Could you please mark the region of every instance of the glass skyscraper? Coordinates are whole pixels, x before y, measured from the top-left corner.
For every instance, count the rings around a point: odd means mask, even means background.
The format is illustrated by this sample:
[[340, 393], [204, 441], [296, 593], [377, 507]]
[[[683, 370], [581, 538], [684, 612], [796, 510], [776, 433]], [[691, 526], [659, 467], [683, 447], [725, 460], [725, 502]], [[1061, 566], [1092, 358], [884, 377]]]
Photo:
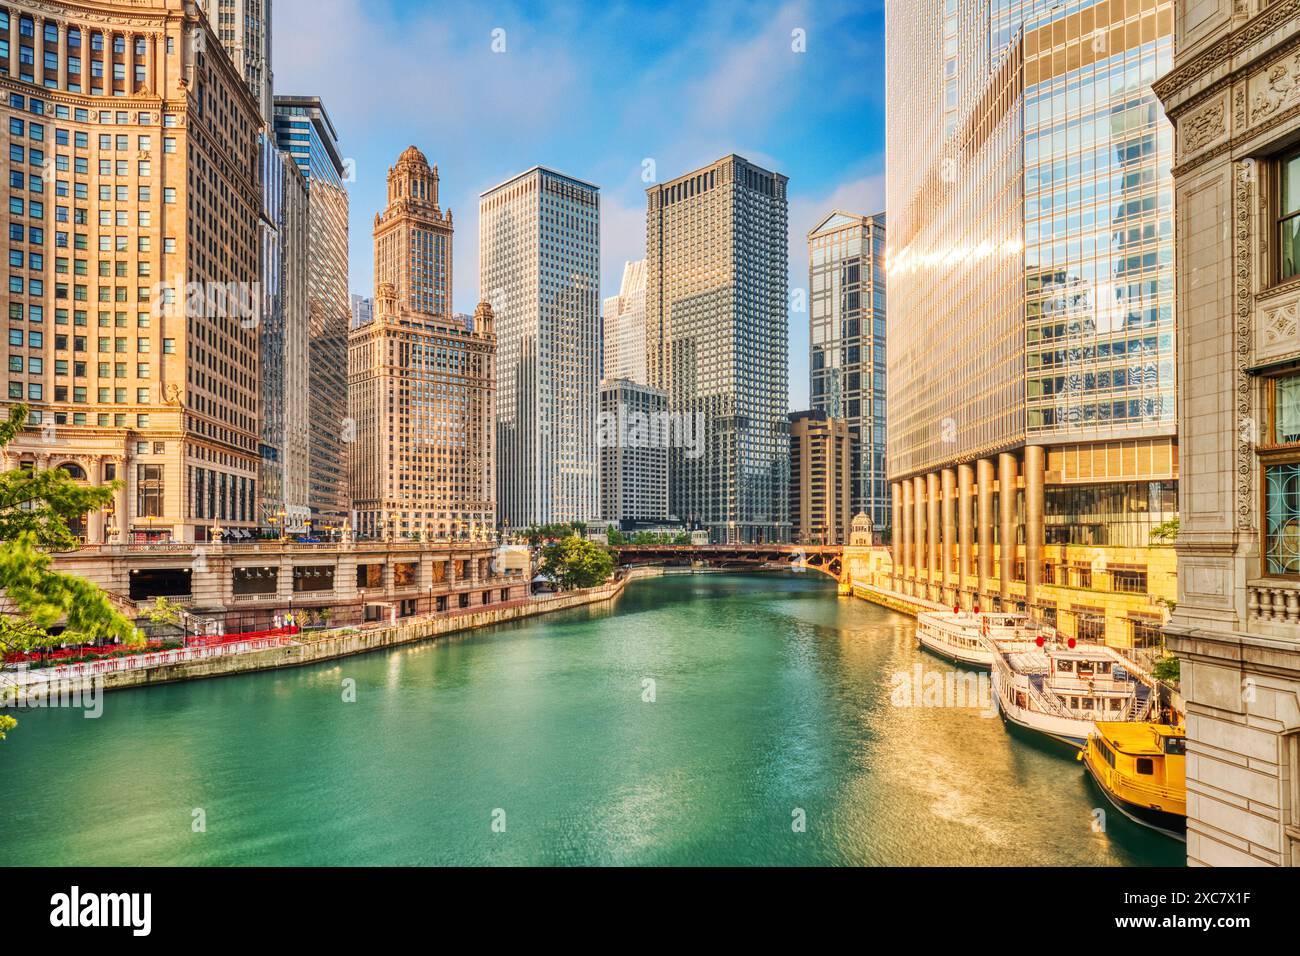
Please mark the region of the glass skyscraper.
[[288, 267], [306, 272], [310, 360], [310, 454], [309, 503], [317, 531], [341, 527], [352, 509], [346, 434], [348, 357], [347, 338], [352, 313], [348, 285], [348, 195], [344, 185], [346, 166], [342, 157], [336, 131], [319, 96], [274, 96], [274, 130], [277, 146], [289, 156], [303, 176], [308, 194], [310, 232], [306, 246]]
[[1171, 64], [1174, 4], [1168, 0], [992, 0], [892, 0], [887, 6], [888, 63], [887, 177], [890, 362], [888, 469], [893, 488], [896, 587], [944, 602], [1030, 608], [1071, 635], [1123, 644], [1151, 641], [1166, 612], [1156, 597], [1175, 596], [1174, 553], [1151, 532], [1175, 513], [1176, 479], [1172, 131], [1149, 85]]
[[864, 216], [836, 210], [808, 233], [811, 397], [812, 408], [846, 422], [851, 440], [851, 515], [866, 514], [872, 521], [873, 530], [887, 539], [890, 520], [889, 492], [885, 474], [886, 412], [886, 373], [885, 216]]
[[691, 527], [707, 530], [714, 542], [764, 542], [789, 540], [787, 487], [789, 478], [787, 178], [731, 154], [704, 168], [647, 189], [647, 361], [650, 384], [667, 392], [669, 413], [705, 433], [697, 453], [676, 443], [670, 452], [670, 512]]

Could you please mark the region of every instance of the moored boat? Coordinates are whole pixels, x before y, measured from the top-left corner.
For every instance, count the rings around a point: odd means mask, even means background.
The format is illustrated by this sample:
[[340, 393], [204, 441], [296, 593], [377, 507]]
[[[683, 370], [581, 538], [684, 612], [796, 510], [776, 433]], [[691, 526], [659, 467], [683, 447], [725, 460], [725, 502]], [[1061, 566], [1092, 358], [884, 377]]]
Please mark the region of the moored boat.
[[1138, 722], [1098, 722], [1078, 756], [1090, 775], [1114, 807], [1135, 822], [1182, 841], [1186, 837], [1185, 735], [1183, 728], [1165, 724]]
[[993, 658], [990, 640], [994, 638], [1007, 639], [1023, 636], [1023, 630], [1028, 624], [1028, 617], [1024, 614], [998, 612], [994, 613], [955, 611], [931, 611], [918, 614], [916, 632], [919, 645], [940, 656], [960, 663], [986, 668], [991, 666]]
[[994, 658], [991, 670], [993, 694], [1004, 720], [1080, 748], [1097, 721], [1126, 722], [1146, 720], [1156, 699], [1151, 688], [1134, 675], [1121, 655], [1111, 648], [1102, 645], [1061, 641], [1053, 629], [1044, 627], [1032, 641], [1027, 630], [1023, 636], [989, 639]]

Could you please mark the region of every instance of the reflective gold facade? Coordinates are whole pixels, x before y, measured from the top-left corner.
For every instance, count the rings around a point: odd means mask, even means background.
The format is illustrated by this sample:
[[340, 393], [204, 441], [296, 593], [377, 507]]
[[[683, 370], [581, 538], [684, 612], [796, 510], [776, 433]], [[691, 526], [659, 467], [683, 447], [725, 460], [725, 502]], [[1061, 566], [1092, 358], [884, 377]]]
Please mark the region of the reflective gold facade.
[[1156, 644], [1175, 585], [1173, 553], [1159, 526], [1174, 516], [1177, 463], [1175, 443], [1171, 130], [1149, 85], [1172, 60], [1172, 3], [1167, 0], [1087, 0], [1054, 4], [1036, 0], [900, 0], [887, 4], [888, 88], [887, 140], [889, 409], [888, 472], [892, 483], [894, 583], [898, 590], [950, 604], [1029, 608], [1070, 635], [1122, 645]]
[[4, 305], [9, 325], [8, 401], [29, 404], [33, 426], [5, 449], [3, 466], [63, 467], [92, 485], [122, 478], [111, 512], [90, 515], [75, 530], [91, 542], [207, 538], [213, 528], [255, 528], [259, 501], [259, 236], [258, 107], [200, 11], [182, 0], [129, 3], [7, 3], [0, 6], [0, 108], [4, 109], [2, 158], [9, 187], [9, 275]]

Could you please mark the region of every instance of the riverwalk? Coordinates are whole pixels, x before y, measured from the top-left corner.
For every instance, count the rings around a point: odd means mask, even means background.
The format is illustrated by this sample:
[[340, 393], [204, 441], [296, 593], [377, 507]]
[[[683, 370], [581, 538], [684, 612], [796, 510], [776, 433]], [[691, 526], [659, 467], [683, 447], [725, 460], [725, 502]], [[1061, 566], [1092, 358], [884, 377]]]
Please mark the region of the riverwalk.
[[640, 569], [602, 586], [523, 599], [478, 610], [460, 609], [386, 625], [302, 633], [293, 637], [240, 642], [212, 648], [186, 648], [115, 659], [32, 670], [0, 671], [0, 706], [5, 706], [52, 684], [70, 692], [99, 681], [103, 690], [122, 689], [305, 665], [438, 638], [445, 635], [579, 607], [607, 604], [620, 596], [628, 580], [653, 575], [652, 569]]

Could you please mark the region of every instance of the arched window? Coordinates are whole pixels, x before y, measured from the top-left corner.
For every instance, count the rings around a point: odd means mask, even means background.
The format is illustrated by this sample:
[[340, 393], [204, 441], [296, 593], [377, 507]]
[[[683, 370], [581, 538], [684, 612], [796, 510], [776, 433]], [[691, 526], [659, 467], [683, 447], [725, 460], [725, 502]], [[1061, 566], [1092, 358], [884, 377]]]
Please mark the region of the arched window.
[[58, 467], [67, 473], [73, 480], [87, 480], [87, 475], [84, 469], [78, 464], [71, 462], [65, 462]]

